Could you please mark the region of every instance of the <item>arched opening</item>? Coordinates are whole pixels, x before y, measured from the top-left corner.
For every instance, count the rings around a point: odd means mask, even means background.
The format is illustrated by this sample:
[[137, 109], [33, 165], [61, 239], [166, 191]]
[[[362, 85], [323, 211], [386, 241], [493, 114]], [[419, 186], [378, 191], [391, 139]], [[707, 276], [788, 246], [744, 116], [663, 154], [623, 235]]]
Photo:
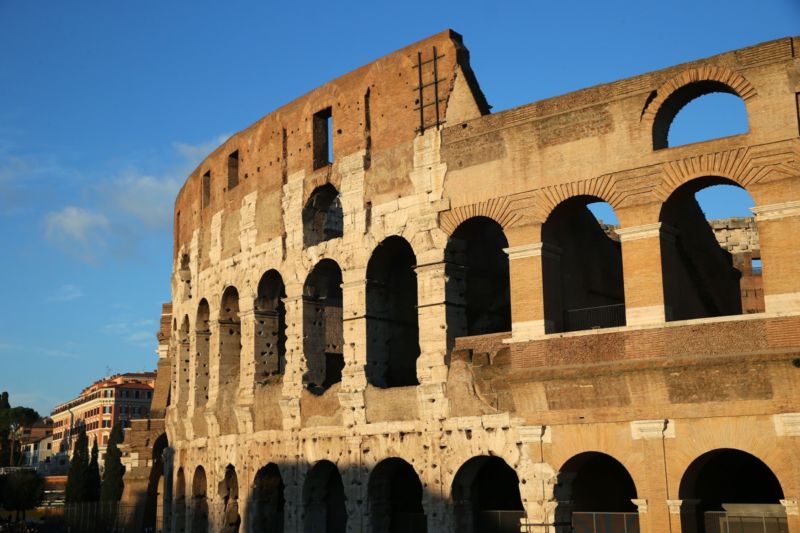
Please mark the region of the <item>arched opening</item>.
[[381, 242], [372, 254], [367, 267], [366, 307], [367, 321], [367, 379], [372, 385], [380, 387], [393, 387], [417, 385], [416, 362], [420, 354], [417, 303], [416, 257], [409, 243], [401, 237], [392, 236]]
[[343, 236], [343, 214], [338, 192], [332, 184], [326, 184], [314, 189], [302, 211], [304, 247], [310, 247], [325, 241]]
[[550, 214], [542, 227], [542, 268], [544, 299], [545, 329], [547, 333], [563, 332], [621, 326], [625, 325], [625, 308], [621, 245], [615, 230], [616, 226], [602, 222], [595, 217], [589, 206], [604, 204], [614, 214], [609, 205], [592, 196], [577, 196], [560, 203]]
[[239, 495], [238, 478], [235, 469], [232, 465], [228, 465], [225, 470], [224, 478], [219, 488], [219, 494], [223, 507], [222, 514], [223, 524], [222, 533], [238, 533], [241, 522], [239, 511]]
[[477, 335], [511, 331], [511, 314], [508, 257], [504, 251], [508, 243], [501, 226], [491, 219], [479, 216], [471, 218], [461, 223], [449, 239], [446, 248], [446, 260], [448, 264], [447, 301], [451, 303], [448, 309], [448, 325], [454, 332], [454, 336]]
[[256, 326], [255, 337], [255, 347], [256, 361], [255, 378], [257, 382], [266, 380], [272, 376], [282, 375], [285, 367], [286, 313], [284, 304], [285, 288], [281, 275], [275, 270], [270, 270], [264, 274], [259, 282], [257, 296], [254, 303], [254, 313]]
[[172, 498], [169, 484], [166, 480], [171, 479], [171, 472], [169, 472], [168, 441], [166, 434], [162, 434], [155, 440], [152, 451], [152, 462], [145, 500], [143, 526], [151, 531], [162, 531], [167, 529], [168, 523], [168, 517], [164, 510], [169, 508]]
[[332, 462], [323, 460], [317, 463], [308, 473], [303, 489], [304, 529], [305, 533], [346, 533], [347, 513], [345, 503], [345, 494], [342, 479], [337, 467]]
[[209, 305], [206, 299], [201, 299], [198, 308], [195, 324], [195, 346], [196, 350], [194, 374], [195, 381], [194, 392], [194, 405], [196, 410], [205, 406], [208, 400], [209, 375], [210, 329], [210, 310]]
[[418, 476], [410, 464], [399, 458], [390, 458], [382, 461], [375, 467], [369, 479], [368, 492], [372, 530], [376, 532], [401, 533], [412, 531], [422, 533], [427, 532], [427, 520], [422, 504], [422, 485]]
[[[637, 507], [633, 502], [637, 497], [636, 487], [630, 475], [624, 466], [611, 456], [598, 452], [585, 452], [572, 457], [560, 469], [556, 491], [556, 497], [559, 502], [572, 502], [565, 505], [558, 505], [556, 521], [571, 523], [575, 533], [590, 533], [594, 531], [638, 531], [638, 520]], [[594, 529], [599, 524], [605, 529]]]
[[175, 496], [173, 514], [173, 519], [174, 525], [173, 530], [177, 533], [184, 533], [186, 530], [186, 483], [184, 471], [182, 467], [177, 470], [175, 485]]
[[202, 466], [198, 466], [195, 471], [192, 482], [191, 526], [190, 533], [207, 533], [209, 525], [209, 509], [207, 495], [207, 480], [205, 471]]
[[221, 434], [235, 433], [237, 429], [235, 416], [233, 409], [236, 399], [239, 385], [241, 346], [241, 325], [239, 313], [239, 293], [235, 287], [230, 286], [225, 289], [222, 297], [219, 315], [219, 329], [220, 333], [219, 346], [220, 353], [219, 366], [218, 421]]
[[453, 481], [452, 494], [455, 525], [455, 531], [466, 533], [515, 533], [520, 531], [520, 521], [525, 515], [519, 490], [519, 480], [515, 471], [500, 457], [480, 456], [471, 459], [461, 466]]
[[676, 90], [663, 102], [656, 114], [653, 126], [653, 146], [656, 150], [674, 146], [745, 133], [749, 130], [747, 110], [744, 102], [732, 88], [721, 82], [713, 80], [704, 80], [688, 84]]
[[731, 217], [707, 221], [706, 211], [718, 216], [725, 213], [740, 214], [744, 205], [753, 206], [752, 199], [746, 191], [733, 182], [724, 178], [710, 176], [693, 180], [677, 188], [663, 204], [660, 212], [661, 232], [661, 258], [666, 320], [682, 320], [742, 314], [744, 308], [751, 312], [760, 312], [764, 310], [760, 255], [756, 225], [752, 217]]
[[307, 362], [307, 371], [303, 378], [304, 383], [312, 393], [320, 395], [333, 385], [340, 382], [344, 366], [343, 349], [342, 273], [336, 262], [330, 259], [323, 259], [314, 268], [306, 280], [304, 287], [303, 307], [304, 354]]
[[283, 533], [284, 527], [284, 486], [279, 469], [273, 462], [262, 468], [256, 474], [252, 491], [251, 502], [249, 506], [251, 519], [249, 523], [253, 533]]
[[760, 533], [767, 531], [787, 531], [785, 508], [779, 503], [784, 497], [782, 488], [777, 478], [768, 466], [751, 454], [735, 449], [718, 449], [703, 454], [692, 462], [681, 479], [679, 495], [683, 505], [681, 516], [681, 531], [688, 533], [711, 533], [733, 531]]
[[188, 315], [185, 315], [178, 331], [177, 366], [178, 366], [176, 379], [177, 383], [177, 389], [178, 411], [182, 414], [186, 414], [188, 406], [191, 376], [191, 371], [190, 366], [191, 362], [190, 351], [190, 325]]

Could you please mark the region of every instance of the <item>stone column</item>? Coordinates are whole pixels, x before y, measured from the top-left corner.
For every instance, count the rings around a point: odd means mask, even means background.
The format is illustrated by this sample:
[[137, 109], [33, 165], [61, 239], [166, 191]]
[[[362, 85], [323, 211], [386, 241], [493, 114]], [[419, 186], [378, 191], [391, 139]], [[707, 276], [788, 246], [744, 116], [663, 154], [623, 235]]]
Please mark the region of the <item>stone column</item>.
[[766, 313], [796, 313], [800, 307], [800, 200], [781, 203], [757, 206], [751, 209], [755, 215], [758, 229], [763, 269], [763, 284]]
[[670, 533], [701, 533], [696, 530], [696, 509], [701, 500], [694, 499], [671, 499], [666, 501], [669, 512], [669, 516], [671, 528]]
[[547, 463], [542, 461], [542, 444], [551, 442], [551, 433], [547, 427], [539, 425], [518, 426], [519, 440], [523, 446], [517, 473], [520, 479], [519, 488], [525, 510], [526, 516], [520, 521], [520, 531], [526, 533], [551, 533], [557, 529], [556, 509], [559, 504], [556, 500], [555, 489], [558, 480], [556, 471]]
[[783, 505], [787, 519], [788, 533], [796, 533], [800, 532], [800, 511], [798, 507], [798, 499], [784, 499], [779, 501]]
[[209, 344], [209, 372], [208, 387], [209, 391], [207, 403], [205, 407], [204, 415], [206, 423], [207, 436], [212, 437], [220, 435], [220, 430], [217, 415], [221, 406], [217, 405], [220, 394], [219, 386], [220, 364], [220, 338], [221, 330], [219, 322], [219, 309], [214, 307], [210, 307], [209, 328], [211, 341]]
[[367, 384], [365, 371], [366, 361], [366, 282], [364, 269], [349, 269], [342, 275], [346, 277], [342, 285], [343, 311], [343, 354], [345, 366], [342, 371], [342, 382], [338, 396], [342, 409], [343, 416], [342, 420], [346, 428], [366, 423], [366, 414], [364, 394]]
[[280, 405], [283, 417], [283, 429], [291, 429], [300, 427], [301, 422], [300, 411], [300, 399], [303, 387], [303, 374], [306, 368], [306, 362], [303, 346], [303, 299], [302, 295], [303, 287], [302, 283], [293, 283], [285, 286], [287, 296], [284, 301], [286, 313], [286, 363]]
[[256, 318], [254, 310], [254, 302], [252, 297], [240, 296], [239, 302], [240, 336], [241, 347], [239, 359], [239, 384], [236, 398], [235, 413], [239, 434], [253, 434], [255, 370], [256, 364], [255, 341]]
[[[668, 479], [666, 479], [666, 460], [664, 452], [664, 439], [675, 439], [675, 424], [673, 420], [656, 419], [652, 420], [639, 420], [630, 422], [632, 440], [640, 441], [645, 459], [646, 468], [644, 485], [638, 488], [639, 496], [646, 496], [646, 499], [633, 501], [639, 509], [640, 532], [645, 533], [657, 533], [670, 531], [670, 518], [667, 507], [656, 503], [666, 501], [669, 496], [668, 491]], [[648, 500], [654, 504], [648, 505]]]
[[626, 325], [630, 326], [662, 323], [666, 320], [662, 271], [661, 237], [673, 234], [659, 222], [657, 223], [616, 229], [621, 241], [626, 313]]
[[449, 325], [455, 323], [448, 319], [448, 313], [456, 310], [450, 308], [446, 285], [448, 264], [442, 261], [428, 262], [423, 258], [418, 258], [418, 264], [416, 268], [418, 297], [418, 312], [420, 355], [417, 361], [417, 377], [420, 384], [417, 390], [420, 418], [424, 420], [440, 420], [448, 416], [449, 408], [446, 396], [445, 385], [447, 380], [449, 352], [455, 338], [460, 332], [451, 331]]
[[521, 342], [543, 335], [552, 329], [553, 324], [548, 324], [545, 315], [544, 303], [545, 299], [545, 284], [555, 280], [544, 280], [543, 262], [548, 261], [560, 261], [560, 251], [557, 247], [540, 242], [535, 242], [511, 246], [503, 250], [509, 255], [509, 264], [512, 324], [512, 342]]

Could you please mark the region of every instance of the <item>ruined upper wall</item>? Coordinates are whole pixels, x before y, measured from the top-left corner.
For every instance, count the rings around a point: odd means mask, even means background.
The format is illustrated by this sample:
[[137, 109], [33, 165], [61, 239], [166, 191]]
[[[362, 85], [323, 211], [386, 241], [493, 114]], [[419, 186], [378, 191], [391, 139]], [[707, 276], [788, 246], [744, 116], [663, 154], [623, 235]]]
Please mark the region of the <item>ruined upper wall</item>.
[[[456, 123], [488, 113], [488, 106], [470, 69], [468, 53], [459, 34], [447, 30], [388, 55], [328, 83], [267, 115], [246, 129], [232, 136], [203, 161], [189, 177], [177, 197], [175, 209], [175, 251], [190, 240], [194, 229], [208, 225], [212, 216], [221, 210], [237, 209], [246, 195], [258, 189], [262, 201], [259, 234], [273, 238], [282, 234], [280, 191], [288, 176], [299, 171], [305, 171], [309, 189], [324, 182], [339, 184], [337, 163], [346, 155], [363, 152], [368, 182], [371, 174], [375, 175], [411, 160], [411, 151], [398, 153], [398, 146], [409, 145], [422, 125], [432, 127], [450, 122]], [[313, 116], [327, 108], [331, 109], [333, 120], [332, 135], [334, 164], [316, 169], [314, 163]], [[227, 185], [228, 155], [239, 150], [239, 183], [229, 191]], [[376, 183], [367, 188], [367, 193], [377, 196], [389, 192], [396, 198], [397, 185]], [[202, 205], [202, 178], [210, 171], [210, 197], [207, 205]], [[423, 85], [424, 117], [420, 116], [420, 79]], [[437, 79], [435, 84], [432, 61], [435, 49], [437, 57]], [[421, 76], [416, 64], [423, 63]]]

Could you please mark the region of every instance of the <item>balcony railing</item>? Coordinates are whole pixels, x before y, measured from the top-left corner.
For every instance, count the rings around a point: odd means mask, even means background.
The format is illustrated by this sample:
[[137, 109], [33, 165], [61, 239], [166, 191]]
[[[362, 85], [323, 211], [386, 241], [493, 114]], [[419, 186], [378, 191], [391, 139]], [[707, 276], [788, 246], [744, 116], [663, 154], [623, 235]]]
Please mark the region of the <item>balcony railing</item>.
[[525, 511], [507, 510], [486, 510], [477, 512], [477, 526], [474, 530], [483, 533], [518, 533], [520, 530], [520, 519], [525, 517]]
[[625, 325], [625, 304], [614, 304], [610, 305], [565, 310], [565, 331], [578, 331], [599, 328], [619, 327]]
[[767, 514], [738, 515], [732, 515], [728, 513], [719, 511], [713, 511], [704, 513], [705, 533], [788, 533], [787, 517], [771, 516]]
[[572, 529], [573, 533], [640, 533], [638, 513], [616, 512], [572, 512]]

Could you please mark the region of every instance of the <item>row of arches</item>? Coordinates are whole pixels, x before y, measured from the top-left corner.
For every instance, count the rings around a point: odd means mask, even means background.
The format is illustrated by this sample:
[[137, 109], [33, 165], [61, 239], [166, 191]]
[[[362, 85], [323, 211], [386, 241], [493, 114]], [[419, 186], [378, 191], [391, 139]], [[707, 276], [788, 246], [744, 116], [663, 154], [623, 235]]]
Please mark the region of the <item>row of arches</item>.
[[[426, 532], [436, 498], [427, 492], [412, 464], [398, 457], [390, 457], [376, 464], [366, 479], [366, 511], [358, 510], [360, 502], [349, 501], [348, 492], [359, 492], [358, 471], [340, 472], [335, 463], [325, 460], [315, 463], [304, 476], [298, 519], [305, 533], [344, 533], [350, 517], [366, 512], [370, 530], [376, 532]], [[746, 452], [734, 449], [716, 449], [694, 459], [682, 476], [678, 498], [692, 507], [681, 512], [682, 532], [711, 533], [717, 530], [720, 515], [742, 516], [741, 509], [745, 508], [750, 517], [771, 516], [777, 525], [785, 524], [785, 513], [782, 509], [783, 490], [776, 476], [761, 460]], [[192, 475], [190, 493], [183, 467], [176, 471], [173, 515], [174, 532], [207, 532], [212, 521], [210, 507], [215, 507], [224, 532], [237, 532], [245, 521], [248, 532], [283, 532], [288, 494], [279, 465], [271, 462], [256, 472], [247, 502], [247, 521], [240, 514], [239, 483], [235, 468], [231, 464], [226, 467], [215, 498], [209, 498], [210, 487], [205, 468], [197, 466]], [[639, 523], [638, 506], [647, 494], [640, 494], [629, 472], [620, 461], [602, 452], [583, 452], [568, 459], [559, 470], [554, 496], [557, 503], [555, 515], [547, 519], [557, 526], [569, 525], [574, 532], [593, 531], [599, 520], [610, 531], [637, 531]], [[453, 530], [462, 533], [507, 533], [519, 531], [520, 521], [525, 515], [519, 477], [513, 468], [500, 457], [484, 455], [474, 457], [465, 462], [454, 475], [446, 511]], [[352, 488], [345, 490], [345, 479]]]
[[[599, 198], [579, 195], [558, 204], [542, 226], [542, 295], [546, 334], [626, 325], [625, 285], [621, 243], [614, 225], [605, 224], [594, 214]], [[666, 320], [680, 320], [742, 314], [742, 268], [719, 243], [696, 196], [714, 186], [732, 188], [729, 180], [716, 177], [697, 178], [675, 190], [661, 207], [661, 266]], [[374, 249], [366, 268], [366, 376], [373, 387], [417, 386], [416, 361], [420, 354], [416, 257], [412, 246], [400, 236], [389, 236]], [[488, 217], [476, 216], [461, 223], [452, 234], [445, 250], [447, 327], [450, 338], [504, 332], [511, 330], [511, 296], [507, 242], [502, 226]], [[306, 362], [304, 384], [313, 394], [321, 394], [341, 380], [344, 364], [342, 270], [334, 260], [326, 258], [315, 265], [303, 283], [302, 314], [303, 349]], [[277, 270], [268, 270], [260, 279], [254, 303], [255, 382], [264, 382], [283, 374], [286, 363], [287, 324], [284, 281]], [[195, 356], [190, 358], [190, 316], [185, 315], [178, 331], [180, 385], [188, 398], [191, 373], [194, 377], [194, 405], [201, 408], [208, 401], [211, 335], [209, 302], [201, 298], [195, 320]], [[238, 289], [229, 285], [221, 297], [219, 314], [220, 394], [234, 395], [239, 385], [241, 351], [241, 324]], [[738, 186], [743, 203], [753, 205], [750, 196]]]

